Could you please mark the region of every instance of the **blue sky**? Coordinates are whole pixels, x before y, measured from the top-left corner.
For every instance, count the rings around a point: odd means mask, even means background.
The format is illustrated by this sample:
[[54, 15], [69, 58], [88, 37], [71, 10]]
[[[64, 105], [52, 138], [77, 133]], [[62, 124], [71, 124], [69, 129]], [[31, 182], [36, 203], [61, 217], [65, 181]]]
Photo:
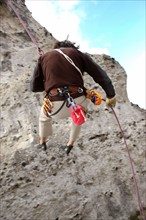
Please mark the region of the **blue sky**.
[[97, 54], [105, 53], [115, 58], [122, 66], [126, 72], [128, 77], [127, 82], [127, 88], [129, 100], [143, 108], [146, 108], [145, 85], [145, 51], [146, 47], [145, 42], [146, 38], [145, 21], [145, 10], [146, 4], [145, 0], [114, 0], [116, 1], [108, 0], [98, 0], [94, 1], [90, 0], [53, 0], [55, 1], [47, 0], [26, 0], [26, 5], [31, 12], [33, 17], [50, 32], [51, 32], [56, 39], [60, 40], [64, 40], [69, 33], [69, 39], [79, 43], [81, 51], [86, 51], [90, 53]]

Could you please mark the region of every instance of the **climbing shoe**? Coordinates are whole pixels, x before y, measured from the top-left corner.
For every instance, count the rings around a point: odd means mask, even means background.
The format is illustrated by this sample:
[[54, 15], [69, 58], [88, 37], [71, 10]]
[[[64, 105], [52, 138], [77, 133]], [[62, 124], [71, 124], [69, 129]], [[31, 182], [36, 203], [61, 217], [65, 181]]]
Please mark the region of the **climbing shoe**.
[[45, 142], [41, 144], [38, 144], [37, 147], [39, 149], [43, 149], [45, 152], [47, 150], [47, 146]]
[[64, 150], [67, 155], [69, 155], [69, 154], [73, 147], [74, 146], [70, 145], [68, 146], [62, 146], [60, 147]]
[[45, 152], [47, 150], [47, 146], [46, 143], [44, 143], [43, 142], [42, 147]]

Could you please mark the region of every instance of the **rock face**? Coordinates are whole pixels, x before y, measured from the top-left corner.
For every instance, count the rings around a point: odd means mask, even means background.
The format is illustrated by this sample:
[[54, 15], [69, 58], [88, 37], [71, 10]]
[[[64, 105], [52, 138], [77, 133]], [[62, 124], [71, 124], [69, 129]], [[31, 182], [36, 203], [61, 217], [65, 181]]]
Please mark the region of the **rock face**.
[[[87, 116], [87, 122], [82, 128], [81, 134], [72, 151], [68, 157], [60, 151], [59, 146], [66, 143], [68, 139], [70, 119], [63, 120], [53, 123], [54, 129], [54, 134], [47, 142], [48, 148], [46, 152], [36, 147], [38, 140], [38, 117], [43, 97], [43, 93], [31, 94], [29, 86], [30, 78], [38, 57], [36, 48], [13, 11], [3, 0], [0, 6], [0, 16], [1, 24], [0, 28], [1, 64], [1, 85], [0, 89], [1, 95], [1, 126], [0, 130], [1, 140], [1, 210], [0, 216], [2, 220], [115, 220], [122, 220], [143, 219], [138, 217], [139, 211], [138, 202], [127, 151], [119, 128], [112, 111], [107, 110], [103, 102], [98, 108], [89, 103], [89, 110]], [[145, 176], [146, 172], [145, 155], [145, 115], [146, 111], [131, 103], [128, 99], [126, 85], [126, 74], [124, 70], [114, 58], [106, 55], [91, 55], [94, 60], [104, 69], [106, 70], [112, 80], [116, 90], [117, 96], [117, 104], [115, 111], [119, 119], [124, 132], [130, 154], [132, 158], [141, 199], [144, 207], [146, 207], [146, 180]], [[46, 51], [51, 49], [55, 39], [52, 34], [38, 24], [31, 16], [31, 14], [25, 5], [25, 1], [19, 0], [11, 1], [25, 22], [31, 32], [43, 50]], [[86, 88], [94, 88], [101, 92], [104, 98], [105, 95], [102, 89], [92, 81], [91, 77], [86, 74], [84, 75]]]

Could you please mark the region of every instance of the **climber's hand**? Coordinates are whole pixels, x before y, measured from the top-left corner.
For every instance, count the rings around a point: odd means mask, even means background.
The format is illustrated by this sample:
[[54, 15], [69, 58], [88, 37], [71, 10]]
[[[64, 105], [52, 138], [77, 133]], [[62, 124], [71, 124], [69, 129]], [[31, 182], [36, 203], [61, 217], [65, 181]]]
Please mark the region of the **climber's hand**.
[[115, 96], [112, 98], [106, 98], [106, 106], [107, 108], [114, 107], [115, 107], [116, 103], [116, 99]]

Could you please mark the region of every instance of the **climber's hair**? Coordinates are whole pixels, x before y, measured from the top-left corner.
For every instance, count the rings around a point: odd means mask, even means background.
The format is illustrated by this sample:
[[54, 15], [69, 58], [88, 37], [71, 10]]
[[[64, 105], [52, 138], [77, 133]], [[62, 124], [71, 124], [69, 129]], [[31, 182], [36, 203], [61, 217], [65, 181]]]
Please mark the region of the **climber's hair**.
[[54, 49], [61, 48], [61, 47], [65, 47], [65, 48], [69, 47], [77, 49], [79, 49], [79, 46], [75, 46], [76, 43], [66, 40], [62, 41], [56, 41], [54, 45]]

